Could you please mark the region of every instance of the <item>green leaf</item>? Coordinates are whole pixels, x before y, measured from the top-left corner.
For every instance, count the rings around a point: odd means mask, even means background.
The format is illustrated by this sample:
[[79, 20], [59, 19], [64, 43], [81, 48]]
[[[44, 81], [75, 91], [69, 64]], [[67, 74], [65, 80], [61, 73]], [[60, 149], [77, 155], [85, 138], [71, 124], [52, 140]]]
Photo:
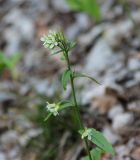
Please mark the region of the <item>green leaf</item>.
[[98, 0], [67, 0], [68, 3], [72, 9], [76, 11], [80, 11], [88, 13], [89, 15], [93, 17], [98, 21], [101, 19], [101, 14], [100, 7], [97, 1]]
[[53, 51], [51, 55], [55, 55], [61, 53], [62, 51], [63, 50], [59, 50], [57, 51]]
[[76, 73], [78, 72], [74, 72], [74, 78], [81, 77], [86, 77], [90, 79], [96, 83], [100, 85], [100, 83], [94, 78], [88, 75], [83, 73], [78, 73], [80, 72]]
[[13, 69], [19, 61], [21, 58], [21, 54], [19, 53], [14, 54], [9, 60], [8, 58], [8, 62], [10, 62], [9, 65], [10, 68]]
[[60, 103], [59, 101], [60, 109], [61, 110], [62, 110], [66, 108], [74, 106], [72, 102], [70, 101], [61, 101]]
[[10, 69], [14, 69], [14, 68], [19, 61], [21, 57], [21, 54], [17, 53], [15, 54], [11, 57], [7, 57], [4, 53], [0, 52], [0, 65], [4, 65], [6, 69], [7, 68]]
[[80, 1], [78, 0], [67, 0], [68, 3], [73, 10], [81, 10]]
[[44, 120], [44, 121], [48, 121], [48, 119], [54, 114], [50, 113], [49, 113], [45, 119]]
[[85, 130], [87, 132], [87, 130], [91, 131], [89, 133], [88, 131], [89, 135], [86, 137], [88, 137], [88, 141], [89, 140], [95, 144], [102, 150], [113, 155], [115, 154], [114, 150], [112, 146], [103, 135], [102, 133], [98, 131], [93, 128], [87, 128], [89, 129], [82, 130], [79, 131], [79, 132], [81, 135], [84, 134]]
[[82, 0], [83, 4], [84, 8], [83, 6], [84, 10], [83, 11], [85, 10], [87, 13], [93, 17], [98, 21], [101, 19], [101, 15], [100, 8], [97, 2], [97, 0]]
[[[90, 152], [93, 160], [101, 160], [101, 157], [104, 152], [99, 148], [97, 147], [95, 148], [90, 151]], [[89, 157], [90, 156], [85, 156], [87, 157], [84, 157], [80, 160], [90, 160]]]
[[74, 42], [69, 42], [68, 45], [68, 50], [69, 50], [73, 49], [76, 45], [76, 43]]
[[70, 79], [70, 75], [72, 74], [72, 71], [68, 69], [66, 70], [65, 70], [62, 76], [62, 84], [65, 91], [66, 89], [67, 84]]

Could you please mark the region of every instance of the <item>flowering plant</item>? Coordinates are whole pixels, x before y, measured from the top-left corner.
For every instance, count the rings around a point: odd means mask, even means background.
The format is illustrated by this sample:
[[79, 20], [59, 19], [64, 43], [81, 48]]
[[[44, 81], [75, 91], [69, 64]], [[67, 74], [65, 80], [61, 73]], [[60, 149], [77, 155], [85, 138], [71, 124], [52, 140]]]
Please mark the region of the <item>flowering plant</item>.
[[[68, 107], [72, 107], [74, 112], [74, 114], [76, 117], [76, 121], [78, 128], [80, 134], [85, 143], [85, 147], [87, 151], [88, 156], [85, 157], [81, 160], [100, 160], [101, 156], [102, 153], [106, 152], [111, 154], [114, 155], [114, 150], [111, 145], [102, 134], [102, 133], [93, 128], [85, 128], [81, 118], [80, 111], [77, 101], [76, 94], [75, 90], [74, 79], [78, 77], [86, 77], [98, 84], [100, 84], [97, 80], [90, 76], [86, 74], [82, 73], [76, 72], [72, 70], [69, 58], [69, 53], [71, 50], [75, 45], [75, 43], [71, 42], [65, 38], [64, 34], [61, 32], [49, 32], [48, 36], [44, 35], [41, 39], [43, 43], [44, 47], [49, 49], [54, 52], [53, 53], [53, 54], [57, 54], [61, 53], [67, 65], [67, 67], [62, 76], [62, 84], [65, 91], [66, 89], [67, 84], [69, 81], [71, 85], [73, 101], [61, 101], [57, 103], [52, 103], [51, 105], [48, 101], [46, 108], [49, 113], [45, 119], [46, 120], [48, 120], [50, 116], [54, 115], [55, 116], [59, 115], [59, 111], [60, 111]], [[91, 149], [90, 151], [89, 141], [95, 144], [96, 148]]]

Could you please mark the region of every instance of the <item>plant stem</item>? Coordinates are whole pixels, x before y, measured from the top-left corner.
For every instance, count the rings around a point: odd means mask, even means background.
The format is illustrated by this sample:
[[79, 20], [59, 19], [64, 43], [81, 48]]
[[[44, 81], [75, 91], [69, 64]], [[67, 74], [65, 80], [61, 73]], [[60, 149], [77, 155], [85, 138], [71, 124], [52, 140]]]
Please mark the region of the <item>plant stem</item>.
[[[73, 98], [74, 100], [74, 109], [77, 121], [78, 121], [79, 128], [83, 130], [85, 130], [84, 126], [82, 122], [79, 108], [77, 102], [75, 90], [74, 83], [73, 75], [70, 75], [70, 79], [72, 91]], [[84, 138], [84, 141], [87, 152], [88, 155], [90, 160], [92, 160], [92, 159], [89, 147], [87, 138]], [[69, 70], [71, 70], [71, 67], [68, 55], [68, 53], [64, 54], [66, 55], [67, 65]]]

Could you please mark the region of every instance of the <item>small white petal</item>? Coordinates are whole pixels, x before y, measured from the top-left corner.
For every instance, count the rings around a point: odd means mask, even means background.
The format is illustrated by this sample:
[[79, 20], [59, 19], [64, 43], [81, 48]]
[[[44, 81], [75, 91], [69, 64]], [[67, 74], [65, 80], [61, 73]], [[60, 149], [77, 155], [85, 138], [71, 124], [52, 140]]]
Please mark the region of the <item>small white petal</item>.
[[48, 47], [51, 49], [55, 48], [54, 47], [54, 44], [52, 44]]

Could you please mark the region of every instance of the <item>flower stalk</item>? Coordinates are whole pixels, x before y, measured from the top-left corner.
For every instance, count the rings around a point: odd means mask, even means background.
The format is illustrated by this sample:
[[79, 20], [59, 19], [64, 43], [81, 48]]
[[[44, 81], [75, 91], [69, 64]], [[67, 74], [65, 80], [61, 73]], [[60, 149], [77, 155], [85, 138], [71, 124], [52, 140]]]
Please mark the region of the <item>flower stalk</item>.
[[[86, 160], [95, 160], [99, 159], [99, 158], [103, 152], [107, 152], [113, 155], [115, 154], [115, 153], [111, 145], [100, 132], [96, 131], [96, 129], [92, 128], [86, 128], [83, 123], [81, 117], [80, 110], [77, 102], [76, 93], [74, 82], [74, 79], [78, 77], [85, 77], [93, 81], [98, 84], [100, 84], [97, 80], [92, 77], [82, 73], [77, 73], [73, 71], [72, 70], [69, 58], [69, 54], [71, 50], [75, 45], [75, 43], [68, 41], [65, 37], [62, 32], [50, 32], [48, 36], [43, 36], [41, 39], [45, 48], [47, 48], [54, 52], [52, 53], [54, 54], [58, 54], [58, 53], [62, 54], [62, 58], [66, 61], [67, 67], [62, 76], [62, 84], [65, 91], [66, 87], [69, 80], [70, 82], [72, 93], [73, 102], [65, 101], [61, 101], [58, 103], [53, 103], [51, 104], [47, 102], [47, 107], [46, 105], [47, 111], [49, 111], [50, 112], [46, 118], [45, 119], [46, 122], [52, 115], [56, 116], [59, 115], [59, 111], [60, 111], [68, 107], [72, 107], [74, 112], [72, 112], [74, 123], [76, 119], [76, 126], [78, 126], [79, 132], [81, 135], [81, 137], [84, 141], [86, 150], [88, 155], [87, 154]], [[88, 141], [90, 141], [96, 145], [97, 147], [92, 150], [91, 151], [89, 146]]]
[[[74, 78], [72, 74], [70, 76], [70, 80], [72, 91], [73, 98], [74, 102], [74, 109], [77, 120], [78, 121], [79, 129], [84, 129], [84, 124], [82, 122], [79, 108], [77, 102], [75, 89], [74, 82]], [[88, 143], [87, 137], [84, 137], [85, 146], [87, 151], [88, 156], [89, 154], [89, 159], [92, 160], [92, 159], [89, 146]], [[71, 69], [71, 67], [69, 59], [68, 54], [69, 53], [65, 52], [66, 56], [67, 66], [70, 71]]]

